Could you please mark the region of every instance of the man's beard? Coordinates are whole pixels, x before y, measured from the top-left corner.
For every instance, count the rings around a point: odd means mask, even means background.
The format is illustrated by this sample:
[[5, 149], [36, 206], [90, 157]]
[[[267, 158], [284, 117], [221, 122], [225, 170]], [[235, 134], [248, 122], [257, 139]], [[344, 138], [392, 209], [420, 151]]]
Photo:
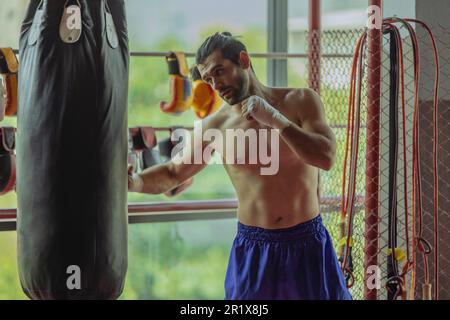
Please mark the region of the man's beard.
[[223, 96], [222, 99], [224, 100], [230, 105], [235, 105], [245, 100], [247, 91], [246, 89], [246, 85], [243, 78], [239, 78], [237, 85], [232, 87], [232, 94], [231, 98], [227, 99], [226, 100]]

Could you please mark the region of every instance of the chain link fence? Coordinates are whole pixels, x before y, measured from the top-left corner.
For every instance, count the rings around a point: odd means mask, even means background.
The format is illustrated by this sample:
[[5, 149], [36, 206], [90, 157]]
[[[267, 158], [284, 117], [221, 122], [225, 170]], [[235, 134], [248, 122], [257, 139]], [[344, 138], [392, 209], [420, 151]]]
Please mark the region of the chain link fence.
[[[405, 27], [401, 26], [399, 30], [402, 38], [404, 71], [403, 75], [405, 106], [403, 115], [400, 91], [396, 117], [397, 125], [396, 139], [392, 139], [395, 129], [392, 125], [395, 116], [388, 106], [394, 101], [390, 94], [393, 88], [391, 79], [390, 36], [384, 34], [381, 44], [381, 63], [368, 66], [368, 57], [373, 54], [367, 44], [364, 52], [360, 125], [352, 241], [352, 256], [354, 283], [350, 290], [355, 299], [365, 299], [365, 268], [369, 267], [368, 263], [375, 263], [379, 269], [381, 277], [373, 297], [380, 299], [388, 299], [387, 282], [390, 256], [389, 243], [390, 219], [395, 208], [397, 213], [395, 237], [390, 239], [396, 242], [396, 256], [400, 274], [407, 263], [415, 261], [406, 271], [404, 288], [408, 298], [422, 299], [422, 285], [425, 280], [425, 266], [422, 256], [415, 248], [413, 234], [418, 234], [419, 224], [417, 210], [412, 199], [413, 183], [412, 168], [413, 162], [414, 80], [414, 63], [412, 42]], [[321, 57], [320, 66], [320, 92], [326, 109], [327, 119], [335, 134], [337, 143], [336, 163], [331, 171], [321, 171], [321, 208], [325, 223], [333, 239], [338, 256], [342, 256], [341, 205], [343, 170], [346, 146], [346, 137], [350, 81], [353, 57], [358, 38], [365, 29], [324, 31], [320, 34], [312, 34], [313, 38], [320, 37], [320, 45], [317, 39], [309, 42], [313, 52], [320, 48]], [[433, 286], [435, 259], [433, 208], [433, 106], [434, 60], [428, 35], [418, 26], [417, 35], [421, 51], [420, 76], [418, 100], [419, 138], [420, 159], [423, 238], [431, 244], [432, 249], [427, 258], [430, 282]], [[438, 163], [439, 191], [439, 264], [440, 276], [439, 291], [441, 299], [448, 299], [449, 267], [450, 252], [449, 247], [450, 203], [450, 167], [450, 117], [448, 109], [450, 96], [449, 72], [442, 71], [449, 61], [450, 33], [442, 27], [432, 26], [439, 47], [441, 63], [441, 74], [439, 108], [439, 154]], [[367, 88], [367, 76], [378, 71], [381, 75], [380, 93], [370, 107], [381, 110], [377, 116], [368, 116], [367, 95], [374, 92], [374, 88]], [[373, 136], [379, 137], [377, 145], [367, 150], [367, 143]], [[377, 204], [377, 211], [366, 213], [366, 204], [371, 202]], [[397, 144], [397, 161], [393, 161], [392, 147]], [[376, 173], [372, 178], [368, 178], [371, 171]], [[371, 192], [365, 189], [376, 187]], [[411, 278], [414, 270], [415, 279]]]

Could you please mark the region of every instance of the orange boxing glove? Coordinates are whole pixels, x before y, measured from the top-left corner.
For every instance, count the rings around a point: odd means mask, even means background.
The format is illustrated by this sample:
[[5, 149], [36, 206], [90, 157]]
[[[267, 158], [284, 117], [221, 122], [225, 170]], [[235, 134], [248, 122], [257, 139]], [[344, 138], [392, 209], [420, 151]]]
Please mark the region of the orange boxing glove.
[[[6, 116], [15, 116], [17, 112], [18, 79], [17, 76], [19, 66], [18, 61], [12, 49], [10, 48], [0, 48], [0, 74], [2, 75], [3, 89], [6, 92], [0, 100], [3, 104], [0, 108], [0, 111], [4, 110]], [[0, 118], [3, 117], [1, 113]]]
[[214, 89], [208, 84], [202, 80], [195, 80], [193, 84], [193, 102], [191, 106], [192, 109], [198, 117], [202, 119], [218, 110], [218, 108], [222, 105], [223, 101]]
[[186, 111], [191, 106], [193, 97], [192, 96], [192, 91], [191, 82], [188, 76], [189, 71], [184, 53], [178, 52], [172, 52], [165, 57], [168, 64], [171, 96], [171, 100], [169, 102], [161, 101], [160, 106], [163, 112], [170, 113], [180, 113]]
[[198, 117], [202, 119], [209, 115], [213, 113], [222, 105], [223, 101], [214, 89], [208, 84], [201, 79], [201, 76], [196, 66], [191, 68], [190, 72], [193, 83], [193, 100], [191, 108], [195, 113]]

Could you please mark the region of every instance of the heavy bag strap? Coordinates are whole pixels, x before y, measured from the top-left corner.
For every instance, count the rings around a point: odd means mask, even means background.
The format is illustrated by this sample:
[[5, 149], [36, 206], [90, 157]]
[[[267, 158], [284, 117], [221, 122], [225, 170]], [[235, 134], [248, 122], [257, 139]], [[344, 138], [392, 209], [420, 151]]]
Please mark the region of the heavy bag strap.
[[15, 148], [15, 133], [16, 129], [12, 127], [1, 127], [0, 130], [1, 140], [1, 144], [0, 148], [10, 153], [13, 153]]
[[28, 44], [29, 46], [33, 46], [36, 44], [40, 34], [42, 22], [43, 22], [43, 16], [44, 12], [43, 7], [43, 1], [41, 0], [34, 15], [32, 24], [29, 31], [28, 40]]
[[108, 0], [106, 0], [105, 3], [105, 10], [104, 8], [105, 16], [105, 22], [106, 34], [108, 42], [111, 47], [111, 48], [116, 49], [118, 45], [118, 38], [113, 18], [110, 10], [108, 4]]
[[12, 48], [0, 48], [0, 74], [15, 74], [18, 72], [19, 64], [16, 56], [14, 53]]

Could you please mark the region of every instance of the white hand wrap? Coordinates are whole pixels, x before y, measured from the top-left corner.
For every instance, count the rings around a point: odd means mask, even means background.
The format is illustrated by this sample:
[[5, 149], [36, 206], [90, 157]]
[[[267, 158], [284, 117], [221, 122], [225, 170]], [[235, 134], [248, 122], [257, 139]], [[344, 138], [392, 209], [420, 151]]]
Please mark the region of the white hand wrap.
[[251, 96], [242, 102], [247, 108], [247, 113], [260, 123], [281, 131], [290, 125], [291, 121], [284, 116], [284, 115], [262, 98], [258, 96]]
[[134, 173], [131, 178], [131, 183], [129, 189], [130, 192], [142, 192], [144, 186], [144, 182], [142, 178], [139, 174], [135, 173]]

